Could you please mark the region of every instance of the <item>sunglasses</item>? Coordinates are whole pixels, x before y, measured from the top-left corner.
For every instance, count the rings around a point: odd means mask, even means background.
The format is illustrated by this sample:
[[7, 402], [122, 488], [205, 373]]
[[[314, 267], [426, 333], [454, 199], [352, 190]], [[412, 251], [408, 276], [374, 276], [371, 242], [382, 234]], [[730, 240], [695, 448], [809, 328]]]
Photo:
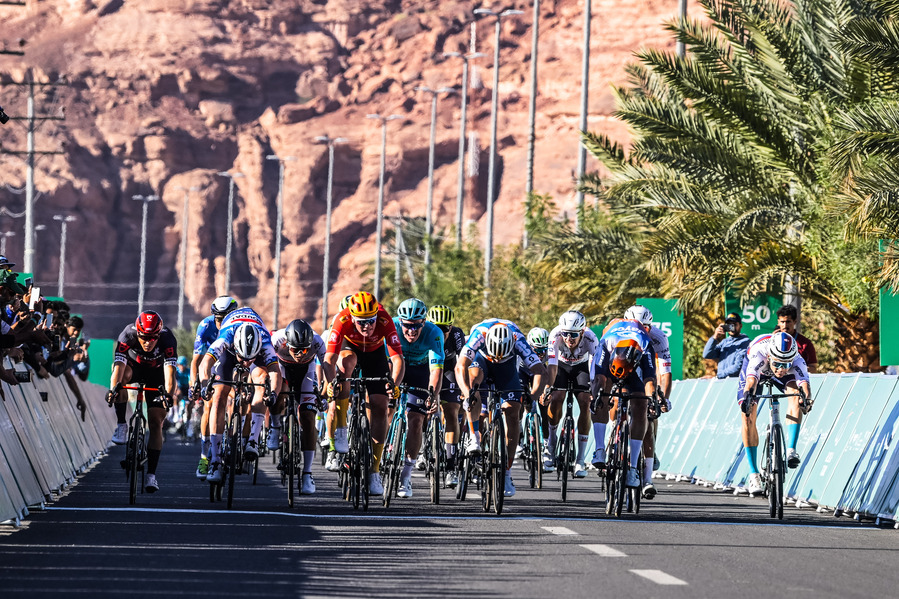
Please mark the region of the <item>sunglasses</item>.
[[792, 362], [772, 361], [771, 364], [774, 369], [788, 369], [792, 366]]
[[149, 341], [158, 340], [159, 336], [160, 335], [146, 335], [138, 333], [138, 338], [145, 341]]
[[424, 321], [401, 321], [401, 325], [404, 329], [412, 331], [420, 329], [424, 326]]
[[311, 351], [311, 347], [301, 348], [295, 348], [289, 345], [288, 346], [289, 351], [293, 354], [297, 354], [301, 356], [305, 356], [307, 354]]
[[359, 318], [353, 317], [353, 322], [361, 327], [373, 326], [377, 320], [377, 316], [369, 318]]
[[450, 332], [451, 328], [451, 326], [447, 325], [437, 325], [443, 333], [447, 333]]
[[576, 338], [580, 336], [580, 332], [569, 332], [563, 331], [559, 334], [564, 338], [572, 338], [570, 339]]

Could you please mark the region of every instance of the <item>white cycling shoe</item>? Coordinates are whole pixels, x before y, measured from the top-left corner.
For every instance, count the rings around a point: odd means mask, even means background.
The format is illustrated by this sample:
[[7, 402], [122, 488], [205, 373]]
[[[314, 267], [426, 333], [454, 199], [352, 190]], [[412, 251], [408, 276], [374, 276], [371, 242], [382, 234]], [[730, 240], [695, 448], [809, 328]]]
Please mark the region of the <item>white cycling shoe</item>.
[[401, 498], [411, 498], [413, 495], [411, 480], [411, 476], [405, 479], [401, 480], [400, 487], [396, 495]]
[[112, 443], [119, 445], [125, 444], [127, 440], [128, 428], [128, 424], [126, 423], [117, 424], [116, 429], [111, 439]]
[[315, 482], [311, 473], [303, 473], [302, 478], [301, 491], [300, 489], [301, 494], [306, 495], [310, 495], [316, 492]]
[[508, 469], [505, 474], [504, 497], [511, 497], [515, 495], [516, 491], [512, 478], [511, 472]]
[[577, 462], [579, 463], [575, 463], [573, 470], [573, 478], [584, 478], [588, 475], [584, 464]]
[[334, 432], [335, 452], [344, 454], [348, 453], [349, 449], [347, 433], [347, 427], [342, 427], [340, 428], [336, 428]]

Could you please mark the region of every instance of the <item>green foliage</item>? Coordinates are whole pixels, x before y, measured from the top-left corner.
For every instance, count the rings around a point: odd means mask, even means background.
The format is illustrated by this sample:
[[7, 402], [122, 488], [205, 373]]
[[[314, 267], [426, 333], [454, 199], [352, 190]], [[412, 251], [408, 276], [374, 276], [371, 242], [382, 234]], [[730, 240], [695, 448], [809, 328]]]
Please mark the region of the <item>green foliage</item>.
[[188, 360], [192, 359], [194, 343], [196, 332], [199, 322], [193, 322], [189, 328], [172, 328], [171, 330], [176, 339], [178, 354], [180, 356], [186, 356]]

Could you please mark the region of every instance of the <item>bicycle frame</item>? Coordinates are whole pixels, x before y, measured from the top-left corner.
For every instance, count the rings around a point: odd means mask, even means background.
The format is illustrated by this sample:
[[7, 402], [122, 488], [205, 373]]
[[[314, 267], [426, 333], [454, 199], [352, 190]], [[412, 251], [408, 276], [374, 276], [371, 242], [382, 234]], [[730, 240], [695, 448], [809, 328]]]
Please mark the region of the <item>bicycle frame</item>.
[[140, 493], [143, 494], [146, 473], [145, 466], [147, 462], [147, 442], [146, 437], [148, 429], [148, 422], [144, 413], [144, 395], [145, 391], [163, 392], [158, 388], [145, 387], [141, 382], [137, 384], [119, 385], [118, 390], [137, 390], [137, 396], [134, 411], [129, 421], [129, 430], [126, 445], [126, 456], [125, 461], [126, 476], [129, 481], [129, 505], [135, 505], [138, 487], [137, 477], [139, 471], [141, 474]]
[[502, 513], [504, 499], [505, 475], [507, 463], [505, 423], [500, 398], [503, 394], [512, 392], [521, 393], [520, 389], [502, 391], [491, 388], [486, 390], [487, 414], [487, 428], [482, 438], [487, 441], [486, 450], [482, 454], [479, 471], [479, 481], [484, 481], [481, 486], [482, 498], [482, 507], [485, 512], [489, 511], [492, 502], [494, 510], [498, 516]]
[[557, 471], [557, 480], [561, 480], [561, 494], [563, 503], [567, 500], [567, 490], [568, 478], [572, 474], [571, 470], [576, 456], [575, 451], [576, 436], [573, 414], [573, 406], [576, 396], [573, 379], [569, 378], [566, 388], [552, 387], [552, 391], [565, 391], [563, 413], [561, 419], [562, 426], [561, 431], [557, 436], [557, 441], [555, 449], [555, 459]]
[[542, 456], [543, 441], [542, 430], [542, 419], [538, 399], [533, 399], [529, 408], [524, 417], [522, 429], [524, 466], [529, 472], [529, 488], [542, 488], [543, 469]]
[[408, 430], [408, 424], [406, 412], [408, 397], [407, 391], [402, 390], [389, 427], [381, 466], [381, 470], [385, 476], [385, 480], [383, 500], [384, 507], [389, 507], [391, 501], [397, 490], [400, 473], [405, 455], [405, 447]]
[[767, 390], [767, 392], [755, 396], [757, 400], [768, 399], [770, 421], [766, 428], [765, 439], [763, 447], [763, 465], [761, 471], [766, 496], [769, 503], [769, 514], [771, 518], [782, 519], [784, 499], [783, 494], [783, 486], [787, 471], [786, 464], [786, 453], [784, 437], [779, 411], [779, 400], [792, 397], [792, 394], [776, 393], [771, 393], [773, 385], [771, 379], [761, 379], [758, 384], [758, 390]]

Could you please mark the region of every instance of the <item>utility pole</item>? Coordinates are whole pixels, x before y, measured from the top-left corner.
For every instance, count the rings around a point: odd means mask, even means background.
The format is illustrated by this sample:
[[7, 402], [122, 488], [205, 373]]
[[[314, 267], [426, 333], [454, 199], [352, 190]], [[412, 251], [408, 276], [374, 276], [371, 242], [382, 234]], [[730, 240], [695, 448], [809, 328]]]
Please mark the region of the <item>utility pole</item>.
[[4, 256], [6, 255], [7, 239], [15, 236], [15, 232], [11, 231], [6, 231], [1, 233], [0, 234], [0, 255]]
[[447, 87], [442, 87], [435, 89], [425, 86], [417, 86], [415, 90], [431, 94], [431, 111], [429, 145], [428, 180], [428, 185], [426, 211], [425, 254], [424, 261], [426, 266], [430, 264], [430, 250], [433, 227], [432, 219], [433, 205], [434, 172], [436, 134], [437, 100], [438, 93], [454, 93], [454, 89]]
[[395, 115], [383, 116], [379, 114], [367, 114], [366, 118], [380, 121], [381, 125], [381, 149], [379, 173], [379, 185], [377, 211], [376, 238], [376, 248], [374, 282], [374, 296], [380, 299], [381, 268], [382, 236], [383, 225], [384, 191], [386, 163], [386, 136], [387, 122], [394, 120], [403, 118], [401, 115]]
[[266, 156], [266, 160], [275, 160], [279, 162], [279, 180], [276, 213], [275, 248], [275, 260], [273, 310], [273, 330], [278, 328], [279, 304], [280, 289], [281, 255], [283, 216], [283, 191], [285, 162], [295, 161], [297, 157], [291, 156], [281, 158], [273, 154]]
[[64, 298], [65, 261], [67, 236], [67, 226], [69, 222], [74, 222], [77, 218], [71, 215], [66, 216], [58, 215], [54, 215], [53, 219], [60, 222], [61, 228], [59, 264], [58, 284], [57, 295]]
[[[587, 129], [587, 117], [589, 94], [589, 73], [591, 24], [592, 14], [592, 7], [591, 0], [584, 0], [585, 4], [584, 15], [584, 28], [582, 70], [581, 107], [578, 136]], [[577, 178], [577, 189], [576, 193], [578, 212], [578, 230], [581, 225], [581, 215], [584, 205], [584, 195], [580, 188], [580, 182], [585, 173], [586, 163], [586, 149], [579, 140], [578, 145]]]
[[132, 199], [136, 201], [143, 201], [142, 213], [141, 246], [139, 280], [138, 307], [139, 314], [143, 311], [145, 288], [146, 252], [147, 223], [148, 207], [148, 202], [160, 200], [157, 195], [150, 195], [146, 196], [140, 195], [133, 195]]
[[344, 143], [350, 140], [341, 137], [331, 138], [326, 135], [314, 137], [314, 140], [318, 143], [328, 145], [328, 155], [329, 159], [328, 166], [327, 188], [326, 199], [326, 236], [323, 265], [322, 313], [322, 330], [328, 326], [328, 303], [330, 256], [331, 223], [332, 205], [333, 170], [334, 160], [334, 148], [336, 144]]
[[[686, 20], [687, 16], [687, 0], [679, 0], [679, 16], [682, 21]], [[686, 53], [685, 46], [682, 41], [676, 41], [676, 55], [681, 59], [685, 58]]]
[[189, 193], [201, 190], [196, 185], [188, 188], [180, 185], [174, 188], [184, 192], [182, 223], [180, 267], [178, 311], [177, 324], [177, 328], [183, 328], [183, 318], [185, 294], [185, 288], [187, 260], [187, 254], [189, 211]]
[[[530, 59], [530, 87], [529, 110], [528, 145], [527, 156], [527, 170], [525, 196], [527, 205], [533, 192], [534, 163], [535, 147], [535, 128], [537, 85], [537, 72], [539, 21], [540, 14], [539, 5], [539, 0], [534, 0], [533, 9], [532, 42], [532, 47]], [[526, 221], [523, 230], [522, 246], [526, 249], [528, 244]]]
[[224, 171], [217, 173], [217, 175], [229, 178], [229, 193], [227, 217], [228, 223], [226, 248], [225, 261], [226, 259], [225, 272], [225, 281], [223, 295], [230, 295], [231, 267], [231, 256], [233, 241], [233, 211], [235, 179], [245, 177], [241, 172], [231, 173]]

